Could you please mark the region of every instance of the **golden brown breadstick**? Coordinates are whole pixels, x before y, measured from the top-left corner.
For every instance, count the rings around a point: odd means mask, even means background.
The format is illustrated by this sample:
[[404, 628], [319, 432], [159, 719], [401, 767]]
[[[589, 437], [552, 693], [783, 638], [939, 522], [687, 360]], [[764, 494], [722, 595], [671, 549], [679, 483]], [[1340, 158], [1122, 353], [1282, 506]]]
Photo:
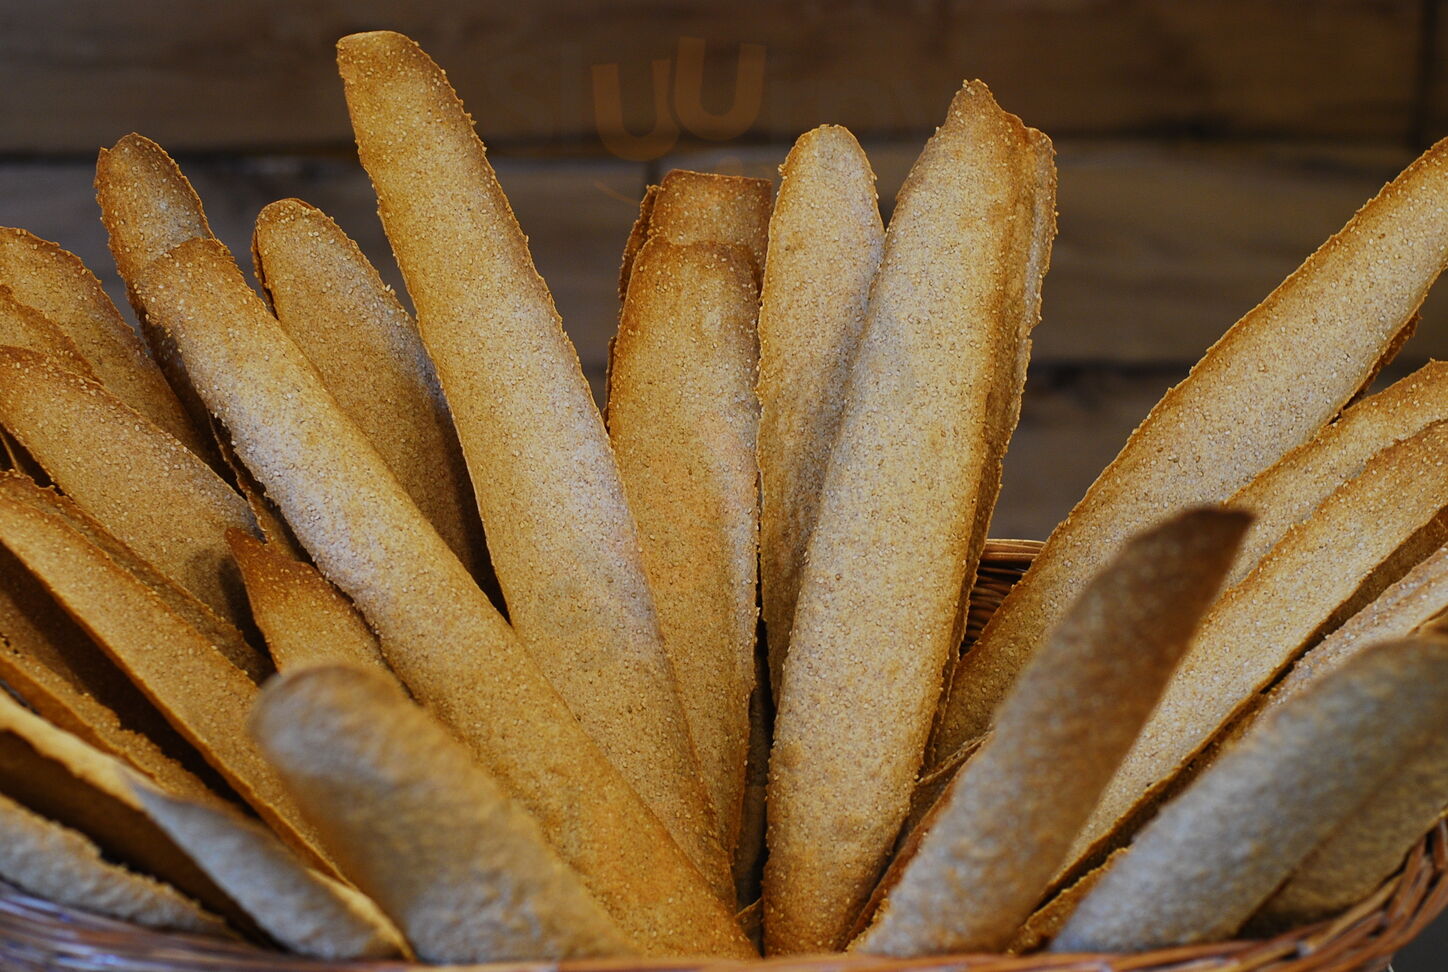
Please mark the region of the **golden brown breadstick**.
[[[183, 241], [194, 238], [214, 238], [196, 193], [175, 162], [158, 144], [134, 132], [98, 154], [95, 188], [112, 255], [151, 352], [197, 429], [208, 429], [208, 416], [165, 335], [153, 325], [135, 289], [135, 281], [150, 263]], [[215, 464], [214, 450], [208, 448], [204, 458]]]
[[761, 408], [758, 454], [761, 487], [760, 580], [772, 682], [777, 688], [792, 626], [799, 578], [844, 400], [850, 368], [864, 325], [870, 285], [880, 261], [884, 232], [877, 203], [874, 174], [862, 149], [847, 128], [824, 125], [798, 138], [782, 166], [780, 189], [769, 224], [770, 256], [765, 263], [759, 317], [760, 354], [758, 392]]
[[254, 619], [264, 636], [278, 670], [328, 662], [354, 664], [390, 675], [379, 641], [355, 607], [312, 566], [297, 560], [287, 554], [244, 533], [232, 530], [227, 537], [246, 584]]
[[994, 431], [1013, 418], [993, 393], [998, 369], [1015, 370], [1022, 319], [1034, 320], [1039, 273], [1038, 199], [1053, 188], [1040, 183], [1041, 156], [1051, 152], [1047, 139], [998, 107], [983, 83], [968, 82], [953, 101], [948, 118], [926, 146], [902, 189], [889, 230], [808, 552], [780, 688], [768, 796], [769, 848], [764, 884], [766, 945], [770, 952], [808, 952], [840, 948], [854, 914], [863, 905], [907, 810], [948, 655], [954, 650], [959, 603], [974, 574], [980, 551], [972, 538]]
[[750, 254], [736, 246], [708, 243], [677, 245], [655, 236], [639, 251], [613, 350], [608, 411], [610, 436], [643, 542], [644, 563], [692, 738], [719, 824], [722, 846], [732, 854], [739, 841], [750, 730], [749, 702], [754, 680], [757, 621], [758, 491], [755, 452], [759, 408], [754, 392], [758, 356], [756, 331], [757, 295]]
[[20, 302], [9, 288], [0, 283], [0, 345], [16, 347], [52, 357], [68, 370], [89, 378], [94, 378], [94, 373], [74, 342], [62, 329], [41, 312]]
[[325, 575], [357, 604], [377, 632], [391, 667], [418, 698], [456, 732], [492, 773], [537, 817], [545, 833], [624, 930], [648, 949], [742, 955], [749, 951], [730, 913], [566, 707], [522, 644], [408, 496], [364, 434], [343, 414], [315, 371], [247, 286], [225, 250], [212, 241], [189, 241], [152, 267], [139, 286], [149, 305], [175, 338], [190, 373], [232, 435], [237, 451], [272, 495]]
[[463, 562], [475, 571], [484, 552], [482, 532], [465, 463], [436, 377], [412, 319], [355, 244], [328, 216], [298, 199], [270, 203], [258, 216], [252, 242], [256, 271], [278, 321], [311, 361], [342, 408], [367, 434], [409, 494]]
[[1242, 579], [1280, 539], [1291, 526], [1306, 519], [1324, 498], [1348, 479], [1360, 473], [1367, 460], [1387, 446], [1417, 432], [1432, 422], [1448, 419], [1448, 363], [1433, 361], [1386, 389], [1349, 407], [1339, 418], [1237, 491], [1227, 502], [1232, 507], [1252, 512], [1256, 516], [1228, 581], [1228, 587]]
[[1134, 951], [1228, 939], [1299, 863], [1387, 778], [1448, 729], [1448, 641], [1431, 637], [1380, 643], [1275, 711], [1153, 819], [1126, 853], [1083, 900], [1050, 948], [1061, 953]]
[[619, 298], [621, 302], [625, 299], [634, 261], [639, 250], [648, 239], [650, 222], [653, 206], [660, 188], [656, 185], [648, 185], [640, 202], [640, 210], [627, 239], [621, 262], [619, 281]]
[[1312, 851], [1281, 888], [1277, 889], [1252, 919], [1249, 929], [1270, 933], [1328, 918], [1363, 900], [1401, 867], [1407, 854], [1442, 815], [1448, 803], [1448, 747], [1440, 737], [1429, 744], [1422, 753], [1373, 792], [1324, 842]]
[[0, 228], [0, 283], [9, 288], [18, 301], [41, 312], [67, 334], [93, 370], [96, 378], [120, 399], [187, 446], [202, 455], [209, 447], [202, 431], [193, 426], [177, 398], [131, 326], [123, 318], [92, 272], [73, 254], [20, 228]]
[[1200, 620], [1215, 597], [1250, 520], [1246, 514], [1201, 509], [1183, 514], [1132, 540], [1087, 588], [1028, 666], [999, 711], [991, 738], [953, 780], [917, 849], [884, 896], [867, 931], [850, 945], [853, 950], [901, 956], [999, 950], [1008, 943], [1039, 901], [1090, 810], [1152, 710]]
[[26, 350], [0, 348], [0, 421], [46, 471], [53, 481], [118, 538], [234, 624], [246, 616], [245, 594], [224, 537], [228, 528], [256, 533], [256, 522], [244, 500], [187, 448], [98, 384], [60, 368], [55, 360]]
[[722, 896], [730, 894], [729, 863], [720, 844], [645, 575], [639, 539], [604, 427], [553, 303], [468, 116], [438, 67], [410, 38], [381, 31], [347, 36], [338, 45], [338, 59], [361, 159], [377, 191], [384, 226], [416, 306], [423, 340], [436, 364], [470, 469], [493, 561], [513, 627], [584, 726]]
[[673, 169], [665, 175], [651, 204], [641, 207], [640, 221], [646, 220], [647, 239], [659, 238], [678, 244], [710, 241], [743, 247], [750, 256], [756, 282], [765, 266], [772, 198], [772, 186], [770, 180]]
[[401, 957], [406, 950], [399, 932], [371, 900], [352, 888], [308, 868], [295, 858], [266, 828], [224, 805], [204, 804], [168, 795], [132, 776], [126, 781], [148, 817], [275, 941], [293, 953], [331, 961]]
[[1069, 859], [1072, 872], [1109, 841], [1120, 839], [1122, 827], [1161, 793], [1163, 787], [1276, 677], [1301, 654], [1309, 639], [1365, 576], [1419, 528], [1448, 506], [1448, 422], [1442, 422], [1382, 451], [1367, 463], [1362, 473], [1331, 494], [1306, 521], [1294, 527], [1245, 579], [1225, 593], [1213, 608], [1153, 714], [1077, 838]]
[[1448, 222], [1440, 218], [1448, 200], [1448, 142], [1440, 142], [1421, 156], [1208, 351], [1186, 379], [1165, 395], [1051, 538], [955, 673], [936, 733], [935, 754], [946, 754], [987, 728], [992, 711], [1028, 657], [1086, 581], [1130, 534], [1180, 508], [1225, 500], [1292, 449], [1309, 439], [1344, 406], [1412, 315], [1448, 259]]
[[251, 723], [269, 758], [319, 827], [330, 851], [342, 862], [347, 874], [399, 924], [423, 962], [465, 963], [621, 956], [639, 952], [546, 841], [537, 824], [441, 725], [408, 700], [392, 681], [359, 669], [325, 665], [283, 676], [267, 687]]
[[153, 928], [213, 935], [227, 935], [225, 923], [170, 886], [105, 860], [96, 845], [84, 835], [34, 813], [0, 795], [0, 876], [25, 890], [59, 904]]
[[119, 566], [62, 519], [13, 495], [28, 488], [10, 475], [0, 479], [0, 539], [93, 636], [99, 644], [224, 778], [289, 844], [319, 861], [307, 826], [243, 730], [246, 716], [257, 689], [253, 682], [222, 655], [205, 637], [168, 609], [152, 590]]

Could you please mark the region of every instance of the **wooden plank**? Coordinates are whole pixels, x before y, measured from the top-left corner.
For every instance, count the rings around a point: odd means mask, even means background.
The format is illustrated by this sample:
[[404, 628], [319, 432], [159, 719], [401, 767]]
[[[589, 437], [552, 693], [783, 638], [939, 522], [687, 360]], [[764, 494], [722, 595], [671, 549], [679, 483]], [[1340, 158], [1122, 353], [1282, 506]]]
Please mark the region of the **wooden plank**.
[[[636, 0], [604, 6], [576, 0], [481, 5], [455, 0], [419, 0], [402, 6], [378, 0], [327, 0], [197, 4], [188, 0], [71, 0], [50, 4], [7, 4], [0, 17], [0, 152], [88, 152], [136, 129], [178, 150], [341, 145], [351, 140], [331, 56], [334, 41], [349, 31], [385, 26], [411, 33], [446, 66], [492, 143], [524, 141], [601, 151], [596, 108], [616, 105], [627, 130], [646, 133], [654, 126], [651, 62], [678, 73], [681, 40], [704, 42], [702, 57], [681, 57], [702, 67], [702, 82], [669, 99], [670, 114], [713, 136], [742, 134], [698, 119], [688, 107], [692, 91], [704, 112], [724, 112], [733, 102], [741, 57], [760, 52], [760, 107], [742, 106], [741, 125], [723, 127], [759, 140], [788, 139], [822, 121], [844, 122], [863, 135], [929, 131], [963, 76], [984, 77], [1003, 104], [1054, 135], [1162, 132], [1404, 139], [1412, 129], [1421, 5], [1420, 0], [1201, 0], [908, 0], [784, 6], [768, 1]], [[617, 65], [619, 84], [595, 83], [595, 68]]]

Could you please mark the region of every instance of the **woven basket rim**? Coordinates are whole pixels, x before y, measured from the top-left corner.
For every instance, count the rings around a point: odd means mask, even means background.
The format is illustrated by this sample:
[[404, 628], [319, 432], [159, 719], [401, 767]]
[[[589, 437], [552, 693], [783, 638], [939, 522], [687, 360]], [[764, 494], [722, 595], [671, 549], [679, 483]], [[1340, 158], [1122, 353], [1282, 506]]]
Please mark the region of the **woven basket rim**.
[[[1263, 940], [1240, 940], [1124, 955], [1038, 953], [1019, 956], [964, 954], [895, 959], [854, 953], [736, 960], [636, 959], [569, 961], [511, 961], [447, 968], [472, 972], [738, 972], [757, 969], [772, 972], [1069, 972], [1378, 972], [1394, 954], [1448, 907], [1448, 822], [1440, 820], [1406, 859], [1404, 866], [1370, 897], [1338, 917]], [[0, 880], [0, 968], [122, 972], [398, 972], [428, 967], [400, 961], [323, 962], [267, 950], [246, 942], [154, 930], [83, 912], [36, 897]], [[992, 608], [1043, 545], [1035, 540], [991, 539], [985, 546], [977, 588]]]

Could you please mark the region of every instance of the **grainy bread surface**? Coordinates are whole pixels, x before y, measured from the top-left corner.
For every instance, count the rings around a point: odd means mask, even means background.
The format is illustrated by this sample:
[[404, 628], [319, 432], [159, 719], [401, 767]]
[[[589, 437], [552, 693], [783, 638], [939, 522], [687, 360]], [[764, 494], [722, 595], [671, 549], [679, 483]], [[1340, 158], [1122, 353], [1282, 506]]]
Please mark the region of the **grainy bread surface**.
[[1122, 857], [1083, 900], [1051, 947], [1054, 952], [1134, 951], [1224, 940], [1236, 933], [1255, 909], [1354, 809], [1448, 729], [1448, 641], [1433, 637], [1381, 643], [1263, 719], [1255, 729], [1155, 817]]
[[884, 895], [870, 927], [851, 945], [852, 950], [899, 956], [997, 951], [1006, 946], [1040, 900], [1082, 823], [1152, 710], [1200, 620], [1215, 597], [1250, 519], [1244, 514], [1205, 509], [1183, 514], [1131, 541], [1088, 587], [1029, 665], [1001, 707], [991, 737], [955, 777], [915, 851]]
[[435, 963], [467, 963], [623, 956], [639, 952], [549, 844], [534, 819], [470, 758], [469, 751], [390, 682], [371, 672], [325, 665], [280, 678], [266, 689], [251, 724], [265, 751], [321, 829], [328, 846], [355, 883], [374, 898], [404, 931], [422, 961]]
[[907, 809], [957, 625], [960, 601], [981, 552], [973, 543], [983, 467], [993, 453], [989, 441], [1009, 415], [991, 410], [997, 369], [1014, 370], [1021, 317], [1030, 315], [1037, 228], [1038, 160], [1045, 138], [998, 108], [983, 84], [968, 82], [956, 96], [944, 124], [927, 144], [901, 191], [888, 233], [801, 581], [790, 646], [782, 671], [768, 794], [769, 846], [764, 885], [766, 946], [777, 954], [842, 948], [851, 920], [870, 894]]
[[799, 137], [782, 166], [780, 187], [769, 224], [769, 253], [765, 263], [759, 315], [759, 361], [760, 581], [773, 684], [778, 686], [793, 620], [800, 575], [844, 402], [849, 372], [864, 327], [869, 290], [880, 261], [884, 234], [875, 191], [875, 176], [862, 149], [847, 128], [824, 125]]
[[1352, 397], [1417, 308], [1448, 257], [1448, 141], [1432, 147], [1387, 186], [1268, 297], [1227, 332], [1194, 367], [1189, 377], [1165, 395], [1052, 536], [955, 672], [932, 751], [945, 755], [988, 728], [991, 713], [1029, 656], [1089, 578], [1131, 534], [1181, 508], [1222, 501], [1318, 431]]
[[[740, 246], [748, 253], [756, 282], [765, 265], [773, 190], [770, 180], [675, 169], [666, 174], [654, 195], [641, 206], [640, 221], [646, 225], [646, 239], [660, 238], [676, 244], [711, 242]], [[626, 249], [626, 264], [630, 255]]]
[[465, 110], [436, 64], [410, 38], [381, 31], [347, 36], [338, 45], [338, 62], [362, 161], [377, 191], [382, 221], [418, 312], [418, 324], [449, 401], [477, 496], [494, 566], [514, 628], [578, 718], [721, 895], [729, 893], [729, 862], [721, 846], [645, 576], [639, 537], [600, 415], [545, 284], [536, 271], [526, 241]]
[[262, 481], [324, 574], [356, 603], [380, 637], [389, 664], [418, 699], [454, 730], [504, 786], [536, 816], [549, 839], [624, 928], [646, 947], [693, 953], [748, 954], [748, 948], [732, 916], [572, 714], [519, 640], [397, 481], [368, 439], [343, 413], [313, 368], [249, 289], [225, 250], [212, 241], [190, 241], [154, 266], [141, 285], [150, 306], [171, 331], [202, 395], [231, 431], [237, 451]]
[[714, 243], [674, 244], [655, 236], [638, 253], [613, 352], [608, 414], [610, 435], [643, 543], [643, 558], [692, 737], [719, 824], [721, 843], [732, 854], [739, 840], [750, 730], [749, 702], [755, 676], [758, 497], [755, 452], [759, 408], [754, 392], [758, 354], [756, 327], [757, 295], [750, 255], [739, 247]]

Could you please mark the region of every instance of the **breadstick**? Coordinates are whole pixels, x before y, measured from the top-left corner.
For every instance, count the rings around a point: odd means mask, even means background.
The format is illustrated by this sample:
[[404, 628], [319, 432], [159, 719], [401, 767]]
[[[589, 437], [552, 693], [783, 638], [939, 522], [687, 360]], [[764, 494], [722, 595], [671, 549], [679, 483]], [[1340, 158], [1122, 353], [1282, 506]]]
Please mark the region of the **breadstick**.
[[676, 244], [711, 242], [740, 246], [749, 253], [756, 283], [765, 266], [771, 205], [772, 186], [769, 180], [672, 169], [665, 176], [647, 213], [647, 239], [660, 238]]
[[258, 216], [253, 241], [256, 272], [280, 324], [309, 358], [340, 405], [372, 441], [409, 494], [462, 561], [476, 571], [485, 549], [467, 471], [437, 379], [412, 319], [355, 244], [328, 216], [298, 199], [270, 203]]
[[1297, 658], [1320, 625], [1357, 586], [1357, 580], [1393, 553], [1399, 544], [1448, 505], [1448, 423], [1444, 421], [1386, 449], [1367, 463], [1362, 473], [1332, 493], [1306, 521], [1294, 527], [1242, 582], [1226, 592], [1213, 608], [1153, 714], [1077, 838], [1066, 873], [1074, 872], [1109, 842], [1125, 836], [1119, 831], [1160, 793], [1163, 787], [1274, 679]]
[[761, 408], [758, 455], [761, 485], [760, 580], [772, 683], [777, 688], [793, 619], [800, 574], [844, 400], [850, 366], [863, 329], [870, 286], [880, 261], [884, 232], [876, 199], [875, 176], [862, 149], [847, 128], [824, 125], [798, 138], [782, 166], [780, 188], [769, 224], [770, 257], [765, 264], [759, 318], [760, 356], [758, 390]]
[[54, 360], [24, 349], [0, 349], [0, 422], [46, 470], [52, 480], [118, 538], [234, 624], [246, 616], [245, 594], [224, 538], [227, 528], [256, 533], [256, 522], [244, 500], [188, 449], [97, 383], [59, 368]]
[[1448, 732], [1448, 640], [1423, 638], [1379, 644], [1270, 715], [1247, 737], [1162, 810], [1082, 902], [1050, 948], [1058, 952], [1106, 952], [1135, 951], [1222, 940], [1232, 936], [1257, 907], [1340, 822], [1427, 744]]
[[1448, 259], [1448, 222], [1440, 218], [1448, 200], [1448, 142], [1439, 142], [1386, 187], [1267, 298], [1228, 331], [1181, 382], [1163, 397], [1049, 540], [955, 672], [931, 751], [946, 755], [988, 727], [991, 713], [1028, 657], [1086, 581], [1130, 534], [1178, 509], [1225, 500], [1332, 419], [1355, 392], [1417, 308]]
[[640, 202], [640, 210], [627, 239], [621, 262], [619, 278], [619, 298], [621, 302], [625, 299], [634, 261], [639, 251], [648, 238], [653, 206], [660, 188], [658, 185], [648, 185]]
[[959, 616], [959, 602], [973, 576], [981, 550], [972, 541], [991, 439], [1010, 416], [992, 394], [997, 369], [1014, 370], [1022, 318], [1032, 319], [1039, 264], [1038, 210], [1040, 157], [1050, 152], [1048, 140], [998, 108], [984, 85], [969, 81], [953, 101], [948, 119], [926, 146], [900, 193], [871, 295], [868, 317], [807, 555], [779, 696], [768, 798], [770, 852], [764, 878], [766, 944], [770, 952], [810, 952], [838, 948], [866, 897], [906, 813]]
[[150, 357], [138, 335], [123, 318], [92, 272], [73, 254], [20, 228], [0, 228], [0, 283], [9, 288], [18, 301], [41, 312], [70, 337], [97, 377], [113, 394], [200, 455], [209, 448], [201, 432], [192, 423], [155, 362]]
[[320, 862], [307, 826], [243, 730], [245, 719], [257, 687], [201, 634], [168, 609], [150, 589], [120, 567], [63, 520], [13, 495], [26, 488], [12, 477], [0, 478], [0, 540], [29, 568], [65, 608], [95, 637], [96, 641], [221, 775], [289, 844]]
[[[135, 282], [150, 263], [183, 241], [194, 238], [214, 238], [197, 195], [174, 161], [158, 144], [134, 132], [120, 139], [112, 148], [98, 153], [95, 187], [110, 250], [145, 338], [154, 358], [197, 429], [207, 429], [209, 418], [165, 334], [153, 325], [135, 289]], [[203, 457], [215, 465], [215, 450], [209, 447]]]
[[56, 903], [147, 927], [218, 936], [227, 935], [225, 923], [170, 886], [105, 860], [94, 843], [81, 834], [38, 815], [0, 795], [0, 876], [25, 890]]
[[323, 832], [327, 844], [359, 887], [372, 896], [404, 931], [422, 961], [434, 963], [466, 963], [622, 956], [639, 952], [546, 841], [537, 824], [440, 724], [410, 702], [391, 681], [358, 669], [326, 665], [279, 678], [264, 693], [251, 724], [262, 746]]
[[233, 531], [226, 535], [245, 582], [253, 613], [279, 671], [325, 662], [354, 664], [390, 674], [377, 638], [355, 607], [314, 568], [244, 533]]
[[1351, 406], [1336, 420], [1238, 490], [1227, 502], [1229, 506], [1251, 512], [1256, 516], [1226, 585], [1230, 587], [1242, 579], [1282, 537], [1291, 526], [1305, 520], [1325, 497], [1348, 479], [1359, 474], [1370, 457], [1390, 445], [1417, 432], [1434, 421], [1448, 419], [1448, 363], [1433, 361], [1386, 389]]
[[718, 837], [644, 570], [638, 533], [608, 439], [577, 358], [469, 118], [437, 65], [412, 41], [397, 33], [381, 31], [344, 37], [338, 44], [340, 68], [361, 158], [378, 194], [384, 226], [418, 311], [420, 331], [438, 370], [471, 472], [494, 566], [514, 628], [571, 709], [722, 897], [730, 894], [729, 864]]
[[133, 777], [126, 780], [148, 817], [197, 863], [273, 940], [295, 954], [331, 961], [398, 958], [407, 950], [397, 930], [372, 901], [352, 888], [303, 866], [268, 830], [228, 807], [194, 802], [166, 794]]
[[757, 292], [748, 252], [736, 246], [710, 243], [676, 245], [656, 236], [639, 251], [613, 350], [609, 405], [609, 433], [643, 542], [644, 563], [691, 734], [720, 827], [721, 843], [731, 854], [739, 842], [750, 731], [749, 710], [757, 629], [756, 582], [758, 515], [756, 444], [759, 405], [755, 397]]
[[900, 956], [1001, 950], [1030, 915], [1070, 847], [1070, 843], [1151, 711], [1218, 589], [1250, 520], [1245, 514], [1202, 509], [1181, 515], [1129, 542], [1082, 595], [1030, 663], [998, 713], [991, 738], [954, 779], [919, 846], [881, 902], [869, 929], [851, 945], [852, 950]]
[[1126, 852], [1126, 847], [1115, 851], [1099, 866], [1090, 871], [1070, 886], [1051, 898], [1033, 913], [1014, 935], [1005, 950], [1007, 954], [1016, 955], [1038, 951], [1056, 936], [1084, 897], [1090, 892]]
[[20, 302], [9, 288], [0, 283], [0, 344], [25, 349], [52, 357], [69, 371], [93, 379], [95, 374], [73, 340], [43, 313]]
[[546, 835], [628, 934], [651, 950], [742, 955], [749, 951], [730, 913], [576, 720], [512, 631], [407, 495], [364, 434], [346, 418], [309, 363], [249, 289], [222, 246], [200, 240], [188, 242], [152, 267], [139, 286], [149, 305], [172, 334], [199, 389], [232, 434], [236, 449], [280, 507], [323, 573], [357, 604], [380, 638], [389, 664], [417, 698], [454, 730], [504, 786], [537, 817]]
[[1407, 854], [1442, 815], [1448, 803], [1448, 746], [1440, 738], [1430, 743], [1419, 756], [1368, 797], [1322, 844], [1313, 850], [1282, 887], [1276, 890], [1253, 918], [1250, 927], [1265, 932], [1284, 930], [1333, 916], [1367, 897], [1401, 866]]

